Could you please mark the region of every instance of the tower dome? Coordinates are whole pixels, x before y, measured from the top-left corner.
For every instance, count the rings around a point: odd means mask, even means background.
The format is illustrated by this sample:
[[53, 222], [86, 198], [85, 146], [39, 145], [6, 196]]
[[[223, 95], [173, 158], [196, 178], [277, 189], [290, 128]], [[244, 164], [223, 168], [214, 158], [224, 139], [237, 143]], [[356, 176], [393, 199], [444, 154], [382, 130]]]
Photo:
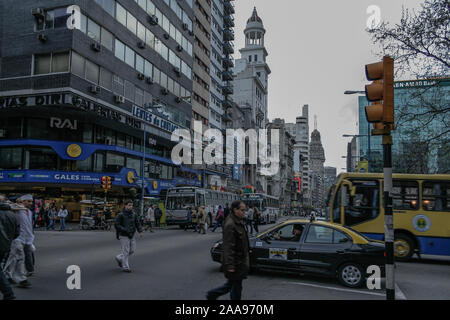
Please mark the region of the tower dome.
[[247, 20], [247, 24], [244, 32], [246, 39], [246, 46], [264, 46], [264, 36], [266, 31], [263, 24], [262, 19], [258, 15], [256, 8], [255, 6], [251, 17]]

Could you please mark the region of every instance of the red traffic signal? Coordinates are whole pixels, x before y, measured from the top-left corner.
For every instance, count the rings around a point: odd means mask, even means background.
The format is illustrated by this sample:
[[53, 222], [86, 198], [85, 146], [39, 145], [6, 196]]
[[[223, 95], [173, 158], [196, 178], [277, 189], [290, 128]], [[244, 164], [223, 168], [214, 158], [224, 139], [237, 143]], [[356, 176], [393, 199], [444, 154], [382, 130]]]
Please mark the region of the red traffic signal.
[[106, 190], [107, 188], [107, 178], [108, 177], [105, 176], [101, 177], [101, 184], [102, 188]]
[[107, 190], [111, 189], [112, 185], [111, 187], [112, 181], [111, 177], [107, 176], [109, 177], [106, 177], [107, 179], [106, 189], [109, 189]]

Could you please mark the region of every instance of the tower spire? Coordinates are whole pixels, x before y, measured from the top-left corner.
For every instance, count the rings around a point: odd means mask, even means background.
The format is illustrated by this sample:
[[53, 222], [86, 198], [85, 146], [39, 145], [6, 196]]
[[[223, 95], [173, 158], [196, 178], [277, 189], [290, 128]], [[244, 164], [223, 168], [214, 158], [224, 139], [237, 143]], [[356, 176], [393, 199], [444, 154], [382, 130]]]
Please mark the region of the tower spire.
[[314, 115], [314, 129], [317, 130], [317, 115]]

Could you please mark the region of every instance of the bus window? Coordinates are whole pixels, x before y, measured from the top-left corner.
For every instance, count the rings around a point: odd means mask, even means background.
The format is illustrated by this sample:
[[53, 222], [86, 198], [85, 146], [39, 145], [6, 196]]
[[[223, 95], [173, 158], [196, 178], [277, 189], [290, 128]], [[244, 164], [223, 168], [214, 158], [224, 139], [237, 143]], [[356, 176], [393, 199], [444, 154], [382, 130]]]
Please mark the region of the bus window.
[[424, 182], [422, 186], [423, 186], [422, 198], [423, 206], [424, 210], [431, 211], [450, 211], [450, 183], [439, 182], [437, 181], [435, 182]]
[[393, 187], [392, 191], [393, 209], [396, 210], [417, 210], [419, 206], [418, 205], [418, 199], [419, 193], [418, 182], [414, 181], [393, 180]]
[[341, 188], [339, 188], [336, 193], [336, 196], [334, 200], [333, 211], [333, 222], [336, 223], [340, 224], [341, 222]]
[[379, 212], [379, 185], [377, 181], [363, 181], [365, 182], [351, 181], [356, 189], [355, 196], [350, 197], [348, 206], [345, 209], [345, 225], [351, 226], [370, 220], [374, 219], [378, 216]]

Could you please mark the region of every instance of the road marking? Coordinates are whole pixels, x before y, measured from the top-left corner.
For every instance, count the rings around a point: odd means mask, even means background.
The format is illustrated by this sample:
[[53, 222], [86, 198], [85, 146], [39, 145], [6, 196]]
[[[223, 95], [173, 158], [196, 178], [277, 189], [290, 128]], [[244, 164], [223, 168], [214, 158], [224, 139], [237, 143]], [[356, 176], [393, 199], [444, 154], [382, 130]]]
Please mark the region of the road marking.
[[382, 293], [369, 292], [365, 291], [356, 290], [339, 288], [326, 286], [316, 285], [307, 283], [295, 282], [284, 282], [294, 284], [308, 286], [320, 288], [335, 290], [340, 291], [356, 293], [359, 293], [371, 295], [381, 296], [385, 297], [386, 295]]
[[396, 300], [407, 300], [407, 298], [406, 297], [397, 284], [395, 284], [395, 296]]

